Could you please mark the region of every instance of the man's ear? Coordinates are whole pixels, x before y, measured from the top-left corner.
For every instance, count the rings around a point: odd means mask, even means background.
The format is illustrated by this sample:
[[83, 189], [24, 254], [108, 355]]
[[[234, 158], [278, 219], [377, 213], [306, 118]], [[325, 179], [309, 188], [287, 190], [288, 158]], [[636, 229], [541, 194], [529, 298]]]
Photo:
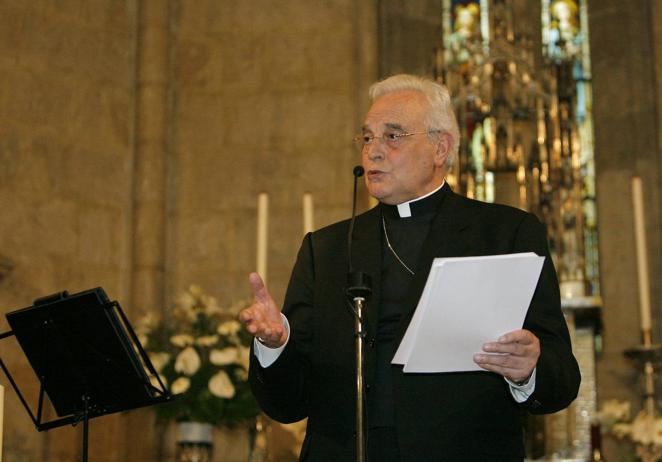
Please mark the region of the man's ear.
[[438, 133], [437, 144], [437, 150], [435, 156], [435, 164], [440, 167], [444, 166], [447, 159], [451, 154], [452, 150], [453, 143], [452, 136], [447, 132], [443, 131]]

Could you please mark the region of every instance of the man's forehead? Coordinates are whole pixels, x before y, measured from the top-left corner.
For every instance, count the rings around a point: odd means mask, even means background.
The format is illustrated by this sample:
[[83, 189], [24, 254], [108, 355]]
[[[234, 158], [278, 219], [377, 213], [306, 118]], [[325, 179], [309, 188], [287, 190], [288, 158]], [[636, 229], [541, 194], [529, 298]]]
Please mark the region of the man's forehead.
[[[383, 129], [398, 130], [404, 130], [405, 127], [400, 123], [388, 122], [386, 122], [382, 124]], [[371, 127], [366, 124], [364, 124], [362, 128], [363, 131], [369, 131], [373, 128], [375, 128], [376, 127]]]
[[422, 123], [425, 115], [424, 104], [425, 98], [423, 94], [417, 91], [400, 91], [387, 94], [377, 98], [368, 111], [363, 128], [365, 130], [373, 130], [378, 128], [387, 129], [401, 129], [415, 124]]

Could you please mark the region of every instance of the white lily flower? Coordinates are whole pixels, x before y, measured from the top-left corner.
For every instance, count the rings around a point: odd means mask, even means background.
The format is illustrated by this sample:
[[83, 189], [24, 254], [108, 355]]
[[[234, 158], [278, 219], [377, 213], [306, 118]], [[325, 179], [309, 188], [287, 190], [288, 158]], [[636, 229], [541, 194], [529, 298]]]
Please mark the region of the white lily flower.
[[216, 335], [210, 335], [206, 336], [202, 336], [197, 339], [196, 339], [195, 343], [198, 345], [203, 346], [211, 346], [217, 343], [219, 339], [220, 338]]
[[653, 443], [654, 429], [654, 425], [653, 418], [644, 411], [642, 409], [632, 422], [631, 433], [631, 437], [633, 441], [646, 445]]
[[158, 317], [152, 313], [148, 313], [136, 323], [134, 330], [138, 333], [147, 333], [156, 327], [158, 323]]
[[178, 334], [176, 335], [175, 335], [170, 338], [170, 342], [174, 345], [181, 348], [191, 345], [194, 343], [194, 339], [191, 335], [187, 334]]
[[617, 423], [611, 428], [611, 432], [617, 437], [619, 438], [623, 438], [630, 435], [632, 432], [632, 425], [629, 423]]
[[163, 352], [152, 352], [154, 353], [149, 353], [149, 357], [156, 371], [160, 373], [165, 365], [167, 364], [170, 359], [170, 354]]
[[[159, 388], [160, 390], [160, 385], [156, 375], [151, 375], [150, 378], [150, 382], [155, 388]], [[158, 374], [159, 378], [160, 378], [163, 385], [167, 387], [167, 381], [166, 377], [161, 374]]]
[[222, 323], [218, 326], [217, 332], [223, 336], [228, 336], [236, 334], [240, 331], [241, 325], [238, 321], [234, 320], [230, 320]]
[[223, 349], [213, 349], [210, 353], [210, 362], [215, 365], [220, 366], [226, 365], [234, 363], [238, 360], [239, 354], [239, 350], [235, 347], [227, 347]]
[[176, 394], [184, 393], [189, 389], [190, 385], [190, 379], [187, 377], [178, 377], [172, 384], [170, 388], [171, 393]]
[[602, 424], [607, 425], [610, 423], [629, 420], [631, 407], [630, 403], [624, 401], [622, 402], [615, 399], [611, 399], [604, 402], [598, 414], [598, 419]]
[[188, 289], [188, 292], [194, 297], [199, 298], [202, 294], [203, 296], [203, 291], [201, 286], [196, 284], [191, 284]]
[[212, 296], [206, 294], [201, 296], [201, 301], [205, 308], [205, 312], [210, 315], [221, 311], [220, 307], [216, 298]]
[[195, 297], [187, 291], [182, 293], [177, 297], [176, 304], [179, 307], [185, 310], [191, 309], [195, 305], [196, 301]]
[[234, 373], [235, 377], [240, 381], [244, 382], [248, 380], [248, 371], [245, 369], [241, 368], [237, 368]]
[[237, 362], [240, 366], [246, 370], [250, 369], [249, 368], [250, 360], [250, 348], [244, 346], [240, 346], [239, 349], [238, 361]]
[[212, 377], [209, 382], [208, 387], [211, 393], [216, 396], [220, 398], [231, 399], [235, 394], [235, 388], [230, 379], [228, 375], [225, 371], [220, 371]]
[[201, 360], [197, 352], [193, 347], [189, 346], [182, 351], [177, 357], [175, 363], [175, 371], [190, 376], [194, 375], [197, 372], [201, 365]]

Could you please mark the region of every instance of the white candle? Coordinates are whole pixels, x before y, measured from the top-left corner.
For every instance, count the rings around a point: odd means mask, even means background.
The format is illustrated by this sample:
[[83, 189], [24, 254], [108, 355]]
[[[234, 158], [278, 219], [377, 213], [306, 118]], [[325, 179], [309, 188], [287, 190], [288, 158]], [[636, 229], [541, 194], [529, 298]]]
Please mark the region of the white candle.
[[257, 238], [256, 261], [256, 270], [266, 284], [267, 280], [267, 249], [268, 227], [268, 214], [269, 198], [267, 193], [263, 192], [258, 195], [257, 214]]
[[648, 267], [646, 247], [645, 224], [643, 202], [642, 182], [640, 177], [634, 176], [632, 179], [632, 196], [634, 216], [634, 221], [637, 261], [637, 267], [639, 287], [640, 315], [641, 329], [645, 332], [651, 330], [651, 313], [650, 296]]
[[314, 227], [314, 223], [313, 200], [312, 193], [307, 192], [304, 193], [302, 201], [303, 205], [303, 231], [304, 235], [308, 233], [313, 231]]

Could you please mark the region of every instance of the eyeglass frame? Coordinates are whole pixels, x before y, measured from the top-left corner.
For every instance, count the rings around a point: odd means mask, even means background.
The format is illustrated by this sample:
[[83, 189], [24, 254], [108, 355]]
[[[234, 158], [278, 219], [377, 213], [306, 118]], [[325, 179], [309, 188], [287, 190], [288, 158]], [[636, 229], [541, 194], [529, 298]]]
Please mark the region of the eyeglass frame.
[[[362, 151], [368, 146], [372, 144], [375, 139], [380, 139], [382, 143], [392, 149], [397, 148], [402, 138], [420, 134], [426, 134], [439, 133], [443, 130], [437, 129], [429, 129], [425, 131], [415, 132], [405, 132], [401, 133], [393, 132], [383, 132], [381, 136], [369, 135], [358, 135], [353, 138], [354, 142], [361, 151]], [[396, 146], [389, 145], [389, 142], [396, 143]], [[369, 141], [364, 141], [369, 138]]]

